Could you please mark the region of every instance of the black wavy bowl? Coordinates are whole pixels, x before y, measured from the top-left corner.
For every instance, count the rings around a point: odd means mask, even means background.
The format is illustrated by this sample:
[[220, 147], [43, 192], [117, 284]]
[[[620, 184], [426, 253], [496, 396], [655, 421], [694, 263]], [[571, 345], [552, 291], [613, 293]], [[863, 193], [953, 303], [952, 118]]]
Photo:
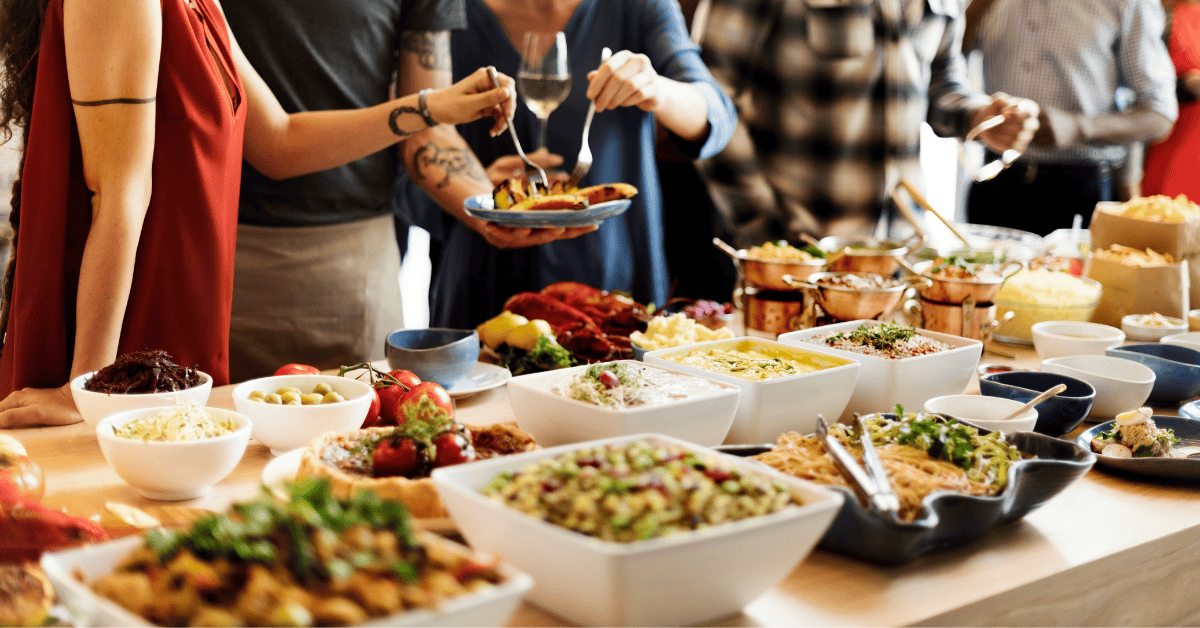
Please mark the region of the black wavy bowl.
[[[841, 510], [818, 545], [823, 549], [886, 565], [904, 564], [930, 552], [964, 544], [980, 538], [993, 529], [1020, 519], [1046, 502], [1087, 472], [1096, 461], [1096, 455], [1075, 443], [1033, 432], [1006, 434], [1005, 439], [1024, 453], [1033, 454], [1036, 458], [1017, 461], [1010, 465], [1007, 486], [1000, 494], [991, 497], [973, 496], [950, 492], [936, 492], [926, 497], [922, 516], [911, 523], [894, 523], [877, 516], [862, 505], [850, 489], [838, 486], [825, 487], [846, 494]], [[734, 446], [716, 448], [735, 455], [750, 456], [770, 449], [764, 446]], [[895, 418], [895, 414], [883, 414], [888, 418]]]

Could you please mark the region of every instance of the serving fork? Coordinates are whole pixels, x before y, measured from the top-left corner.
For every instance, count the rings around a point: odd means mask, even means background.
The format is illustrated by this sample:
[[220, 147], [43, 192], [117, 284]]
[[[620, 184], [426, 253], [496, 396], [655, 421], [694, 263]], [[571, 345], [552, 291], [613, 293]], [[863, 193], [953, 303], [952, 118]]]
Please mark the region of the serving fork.
[[[583, 129], [581, 146], [576, 163], [570, 176], [567, 189], [577, 188], [582, 179], [589, 171], [593, 161], [593, 157], [589, 144], [589, 136], [590, 126], [595, 113], [595, 103], [594, 99], [590, 101]], [[601, 64], [608, 60], [612, 54], [610, 48], [604, 47], [601, 54]]]
[[[530, 169], [534, 169], [540, 177], [540, 183], [543, 189], [549, 194], [549, 183], [548, 178], [544, 170], [534, 162], [529, 159], [523, 150], [517, 135], [513, 121], [513, 116], [511, 112], [507, 118], [507, 126], [516, 149], [517, 153], [526, 165], [526, 170]], [[500, 87], [497, 69], [493, 66], [488, 66], [487, 71], [492, 84], [496, 87]], [[534, 198], [542, 196], [537, 187], [537, 182], [536, 184], [531, 176], [529, 179], [531, 194]]]

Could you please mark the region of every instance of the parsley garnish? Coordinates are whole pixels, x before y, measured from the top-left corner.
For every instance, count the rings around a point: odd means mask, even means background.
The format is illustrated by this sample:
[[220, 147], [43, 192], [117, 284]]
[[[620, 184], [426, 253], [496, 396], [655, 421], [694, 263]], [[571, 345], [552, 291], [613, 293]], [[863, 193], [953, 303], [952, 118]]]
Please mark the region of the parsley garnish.
[[882, 351], [893, 351], [901, 344], [915, 337], [917, 333], [915, 328], [894, 323], [885, 323], [872, 326], [860, 325], [858, 329], [847, 334], [839, 332], [826, 338], [826, 343], [832, 345], [841, 340], [846, 339], [857, 344], [870, 346]]

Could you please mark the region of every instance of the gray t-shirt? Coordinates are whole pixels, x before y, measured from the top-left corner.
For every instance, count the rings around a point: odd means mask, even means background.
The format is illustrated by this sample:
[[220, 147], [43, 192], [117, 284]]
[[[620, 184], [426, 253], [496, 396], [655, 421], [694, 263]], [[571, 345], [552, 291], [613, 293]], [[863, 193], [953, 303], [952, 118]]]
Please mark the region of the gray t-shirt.
[[[393, 81], [402, 31], [439, 31], [463, 29], [466, 24], [462, 0], [393, 0], [370, 2], [362, 0], [237, 0], [223, 5], [227, 20], [245, 54], [287, 112], [362, 108], [387, 101]], [[244, 162], [239, 215], [240, 223], [269, 226], [307, 226], [343, 223], [389, 214], [393, 211], [394, 184], [399, 163], [398, 149], [394, 146], [341, 167], [281, 181], [272, 181]]]

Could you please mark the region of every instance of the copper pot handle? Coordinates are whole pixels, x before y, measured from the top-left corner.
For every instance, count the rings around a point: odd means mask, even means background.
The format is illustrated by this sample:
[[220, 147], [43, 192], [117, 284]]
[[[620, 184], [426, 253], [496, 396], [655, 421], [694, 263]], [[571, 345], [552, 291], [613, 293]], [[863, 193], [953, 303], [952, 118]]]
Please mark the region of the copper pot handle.
[[820, 291], [820, 287], [805, 280], [798, 279], [789, 274], [784, 274], [779, 278], [783, 281], [794, 288], [805, 288]]
[[[1018, 260], [1012, 260], [1002, 265], [998, 272], [1002, 276], [1002, 280], [1006, 280], [1013, 275], [1025, 268], [1025, 262]], [[1010, 267], [1015, 265], [1015, 269], [1006, 274], [1004, 270]]]

